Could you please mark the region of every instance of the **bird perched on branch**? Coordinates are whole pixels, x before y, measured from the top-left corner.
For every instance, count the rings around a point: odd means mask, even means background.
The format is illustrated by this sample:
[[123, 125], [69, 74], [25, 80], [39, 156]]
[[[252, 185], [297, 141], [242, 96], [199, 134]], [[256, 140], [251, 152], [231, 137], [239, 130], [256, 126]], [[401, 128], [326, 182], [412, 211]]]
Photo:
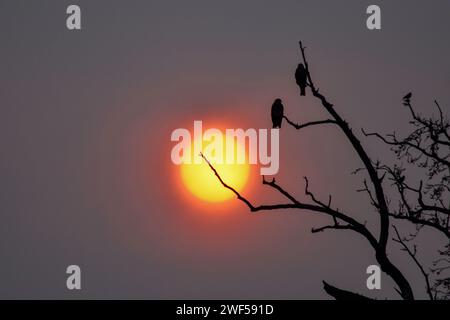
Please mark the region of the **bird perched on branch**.
[[273, 126], [273, 128], [281, 128], [281, 124], [284, 116], [284, 107], [282, 103], [281, 99], [277, 98], [272, 105], [271, 111], [271, 115]]
[[307, 83], [307, 73], [303, 63], [299, 63], [295, 73], [295, 77], [297, 85], [300, 87], [300, 94], [301, 96], [305, 96], [305, 90]]
[[412, 98], [412, 94], [410, 91], [408, 94], [403, 97], [403, 103], [404, 105], [408, 105], [410, 102], [411, 96]]

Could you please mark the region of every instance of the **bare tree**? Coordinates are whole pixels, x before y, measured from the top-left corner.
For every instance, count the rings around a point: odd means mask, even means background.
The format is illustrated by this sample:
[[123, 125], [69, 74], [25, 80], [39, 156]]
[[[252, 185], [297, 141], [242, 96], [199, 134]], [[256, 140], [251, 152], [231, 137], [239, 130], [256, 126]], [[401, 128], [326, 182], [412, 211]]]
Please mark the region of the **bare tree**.
[[[401, 237], [396, 229], [397, 236], [395, 240], [401, 244], [404, 251], [408, 253], [419, 268], [424, 277], [428, 294], [431, 299], [450, 299], [450, 278], [440, 278], [441, 274], [450, 269], [450, 242], [446, 245], [446, 249], [438, 251], [440, 256], [427, 271], [419, 262], [417, 258], [417, 245], [413, 243], [412, 248], [408, 248], [407, 243], [415, 240], [418, 233], [423, 227], [429, 227], [443, 235], [446, 240], [450, 241], [450, 123], [444, 115], [438, 102], [434, 101], [439, 117], [424, 117], [415, 112], [411, 103], [411, 93], [404, 97], [403, 102], [410, 112], [412, 130], [405, 138], [399, 139], [395, 132], [385, 137], [378, 133], [363, 133], [367, 136], [373, 136], [390, 146], [400, 163], [392, 166], [378, 164], [377, 169], [380, 173], [386, 174], [388, 179], [395, 188], [399, 196], [398, 206], [390, 212], [390, 216], [396, 219], [408, 221], [415, 226], [417, 231], [409, 237]], [[408, 181], [405, 163], [415, 165], [424, 172], [425, 179], [419, 181], [418, 186], [414, 186]], [[434, 284], [431, 283], [430, 274], [434, 275]]]
[[[442, 192], [449, 191], [448, 178], [435, 184], [428, 183], [425, 187], [421, 185], [416, 189], [406, 185], [404, 178], [395, 176], [403, 172], [398, 165], [393, 168], [382, 165], [377, 161], [372, 160], [358, 138], [353, 132], [347, 121], [337, 112], [334, 106], [319, 90], [314, 84], [305, 54], [305, 48], [300, 41], [300, 50], [307, 77], [307, 85], [329, 116], [327, 119], [298, 124], [283, 116], [289, 124], [299, 131], [313, 126], [332, 125], [342, 132], [344, 136], [362, 163], [362, 168], [355, 170], [366, 173], [366, 178], [363, 182], [364, 187], [360, 190], [367, 193], [371, 204], [376, 210], [380, 227], [377, 234], [370, 230], [365, 224], [358, 220], [356, 215], [333, 206], [331, 196], [325, 201], [320, 199], [310, 190], [308, 178], [304, 176], [305, 186], [305, 194], [310, 201], [305, 202], [296, 198], [281, 186], [274, 179], [268, 180], [264, 177], [261, 183], [279, 192], [287, 201], [282, 203], [255, 205], [223, 180], [214, 167], [202, 153], [201, 155], [207, 163], [222, 185], [233, 192], [239, 200], [246, 204], [252, 212], [287, 209], [307, 210], [329, 216], [331, 223], [311, 230], [312, 234], [329, 230], [349, 230], [358, 234], [369, 243], [374, 252], [374, 256], [380, 267], [396, 284], [395, 289], [403, 299], [412, 300], [414, 295], [411, 285], [399, 268], [391, 261], [387, 254], [387, 246], [390, 239], [390, 228], [393, 219], [404, 219], [419, 226], [426, 225], [437, 229], [448, 236], [448, 207], [442, 201]], [[426, 128], [416, 132], [416, 136], [427, 130], [422, 140], [426, 137], [431, 141], [431, 145], [417, 144], [413, 137], [403, 140], [407, 144], [402, 148], [396, 139], [383, 141], [392, 143], [396, 150], [399, 158], [407, 157], [416, 163], [425, 159], [416, 157], [410, 158], [414, 149], [429, 157], [431, 162], [425, 162], [424, 167], [429, 169], [429, 176], [435, 177], [445, 171], [445, 164], [448, 171], [448, 155], [440, 155], [439, 150], [440, 144], [447, 145], [448, 141], [448, 122], [443, 117], [441, 112], [440, 123], [446, 130], [439, 129], [436, 122], [429, 123], [417, 115], [415, 117], [416, 122]], [[389, 199], [386, 193], [385, 180], [386, 175], [390, 175], [397, 187], [400, 194], [407, 191], [416, 192], [419, 196], [417, 209], [413, 209], [405, 198], [400, 209], [391, 210], [389, 206]], [[401, 237], [396, 228], [396, 235], [395, 241], [399, 242], [404, 250], [408, 252], [425, 275], [427, 290], [431, 299], [437, 298], [437, 290], [445, 291], [448, 287], [448, 281], [432, 286], [428, 274], [416, 258], [416, 250], [408, 247], [406, 239]], [[334, 287], [324, 281], [324, 290], [336, 299], [369, 299], [359, 294]], [[434, 201], [430, 204], [425, 202], [423, 187]], [[447, 217], [445, 221], [443, 217], [436, 218], [436, 213]], [[444, 260], [448, 255], [448, 246], [446, 256], [443, 250]], [[413, 215], [412, 209], [420, 212]], [[414, 115], [408, 99], [406, 99], [410, 108]], [[370, 135], [376, 135], [383, 139], [380, 135], [375, 133]], [[437, 260], [435, 267], [439, 268]]]

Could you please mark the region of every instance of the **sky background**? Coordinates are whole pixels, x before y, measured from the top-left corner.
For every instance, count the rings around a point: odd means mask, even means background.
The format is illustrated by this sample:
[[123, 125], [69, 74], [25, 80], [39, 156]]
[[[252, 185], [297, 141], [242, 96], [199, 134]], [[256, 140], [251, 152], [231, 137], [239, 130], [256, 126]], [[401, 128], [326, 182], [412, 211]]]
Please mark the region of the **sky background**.
[[[234, 199], [223, 206], [195, 202], [179, 182], [178, 168], [170, 162], [170, 133], [176, 128], [192, 128], [193, 120], [203, 120], [205, 126], [225, 123], [238, 128], [270, 128], [270, 106], [275, 98], [282, 97], [288, 117], [299, 122], [326, 118], [319, 103], [309, 95], [300, 99], [293, 75], [300, 58], [298, 40], [305, 44], [314, 81], [358, 134], [361, 126], [370, 131], [407, 133], [407, 113], [400, 99], [411, 90], [416, 108], [426, 115], [434, 112], [432, 101], [437, 98], [446, 113], [450, 115], [450, 41], [448, 41], [450, 1], [241, 1], [41, 1], [1, 0], [0, 5], [0, 262], [0, 298], [109, 298], [326, 299], [322, 279], [342, 288], [380, 297], [397, 297], [388, 276], [382, 276], [382, 290], [376, 293], [366, 290], [366, 266], [377, 263], [366, 241], [352, 232], [338, 231], [310, 234], [310, 229], [330, 222], [325, 218], [309, 212], [288, 211], [251, 214], [243, 204]], [[343, 136], [330, 126], [299, 131], [286, 126], [281, 131], [280, 169], [276, 180], [303, 200], [303, 176], [309, 176], [312, 191], [325, 200], [332, 193], [334, 203], [371, 227], [377, 235], [376, 217], [363, 194], [355, 193], [363, 178], [350, 173], [361, 165]], [[394, 243], [390, 256], [410, 279], [420, 298], [425, 296], [423, 280], [413, 265]], [[262, 185], [255, 169], [244, 194], [257, 203], [271, 203], [281, 199]], [[67, 31], [65, 8], [75, 2], [82, 10], [82, 31]], [[66, 290], [66, 266], [76, 264], [82, 268], [82, 290], [77, 292]], [[366, 27], [366, 7], [376, 3], [382, 8], [382, 31], [369, 31]], [[362, 139], [373, 158], [392, 159], [388, 149], [373, 139]], [[425, 232], [419, 248], [421, 259], [432, 259], [433, 244], [442, 240]]]

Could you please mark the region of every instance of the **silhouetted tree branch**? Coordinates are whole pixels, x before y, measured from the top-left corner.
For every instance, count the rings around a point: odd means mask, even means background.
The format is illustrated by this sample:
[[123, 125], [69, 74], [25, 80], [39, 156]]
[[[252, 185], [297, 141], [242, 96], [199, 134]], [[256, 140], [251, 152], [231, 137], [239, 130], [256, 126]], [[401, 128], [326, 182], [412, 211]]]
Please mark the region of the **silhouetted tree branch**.
[[282, 117], [292, 126], [297, 130], [311, 126], [326, 124], [336, 124], [336, 121], [330, 119], [317, 121], [314, 121], [301, 124], [297, 124], [293, 122], [285, 116]]
[[331, 285], [324, 281], [323, 280], [324, 289], [328, 294], [337, 300], [353, 300], [351, 301], [357, 300], [361, 300], [370, 301], [371, 299], [365, 296], [355, 293], [337, 288]]
[[389, 233], [389, 211], [382, 183], [382, 178], [379, 177], [377, 169], [373, 166], [372, 161], [362, 146], [360, 141], [353, 133], [347, 122], [338, 114], [334, 108], [333, 104], [328, 101], [325, 96], [319, 93], [319, 89], [315, 87], [305, 54], [305, 49], [300, 41], [300, 48], [303, 60], [307, 73], [308, 84], [314, 96], [319, 99], [322, 105], [331, 116], [344, 134], [361, 160], [369, 176], [374, 193], [374, 199], [376, 199], [376, 208], [379, 214], [380, 220], [380, 228], [378, 241], [376, 246], [374, 246], [376, 258], [382, 270], [388, 274], [396, 283], [399, 287], [399, 292], [404, 299], [413, 299], [414, 297], [410, 284], [396, 266], [392, 264], [387, 255], [386, 249]]
[[[348, 225], [345, 229], [350, 229], [355, 231], [365, 237], [373, 246], [377, 245], [377, 241], [365, 226], [354, 219], [338, 211], [333, 209], [329, 206], [322, 203], [314, 198], [314, 201], [318, 204], [310, 204], [301, 202], [296, 199], [276, 183], [275, 178], [268, 182], [263, 176], [263, 184], [271, 187], [275, 189], [291, 201], [290, 203], [265, 205], [254, 206], [249, 200], [244, 197], [235, 189], [224, 182], [214, 167], [204, 155], [200, 152], [200, 156], [205, 160], [220, 182], [223, 186], [233, 192], [239, 200], [246, 204], [252, 212], [282, 209], [301, 209], [313, 211], [325, 214], [331, 216], [334, 221], [340, 220]], [[306, 186], [305, 193], [312, 196]], [[304, 181], [307, 181], [306, 177]]]
[[[429, 227], [441, 233], [450, 241], [450, 137], [449, 133], [450, 127], [450, 122], [444, 115], [438, 101], [433, 101], [438, 111], [438, 118], [420, 116], [412, 106], [411, 100], [412, 94], [408, 93], [403, 99], [403, 105], [407, 107], [411, 117], [410, 123], [413, 129], [405, 138], [399, 139], [395, 132], [385, 137], [377, 132], [367, 133], [363, 130], [364, 135], [373, 136], [389, 146], [401, 163], [390, 166], [377, 163], [376, 169], [388, 176], [388, 180], [395, 188], [399, 196], [398, 207], [388, 214], [395, 219], [408, 221], [417, 227], [418, 231], [424, 226]], [[413, 241], [417, 234], [409, 239], [404, 239], [401, 243], [406, 251], [411, 255], [421, 271], [426, 277], [428, 295], [432, 298], [450, 299], [450, 278], [436, 279], [435, 284], [431, 285], [430, 277], [423, 266], [419, 264], [415, 258], [416, 244], [413, 251], [406, 247], [406, 241]], [[403, 165], [403, 159], [408, 164], [415, 165], [426, 172], [426, 183], [422, 179], [416, 188], [408, 183], [406, 169]], [[439, 263], [441, 267], [437, 269], [430, 268], [430, 272], [439, 275], [442, 271], [450, 268], [450, 250], [439, 251], [444, 258], [439, 260], [435, 264]]]
[[[375, 257], [382, 270], [395, 282], [397, 291], [403, 299], [414, 299], [413, 291], [408, 281], [402, 272], [392, 263], [387, 254], [387, 247], [391, 223], [390, 218], [405, 219], [417, 225], [427, 225], [440, 231], [448, 237], [449, 207], [444, 204], [442, 198], [442, 193], [449, 190], [449, 177], [435, 184], [427, 183], [427, 191], [432, 194], [429, 198], [435, 201], [429, 203], [424, 199], [422, 184], [417, 189], [406, 184], [405, 179], [398, 167], [391, 168], [372, 160], [349, 125], [314, 84], [305, 52], [305, 48], [300, 41], [300, 50], [307, 77], [307, 84], [314, 97], [318, 99], [324, 109], [329, 114], [330, 119], [309, 122], [298, 124], [283, 116], [288, 124], [298, 130], [307, 127], [334, 124], [347, 140], [363, 165], [358, 171], [364, 171], [368, 177], [363, 182], [364, 187], [356, 191], [368, 193], [371, 204], [377, 213], [379, 220], [378, 237], [362, 223], [358, 221], [348, 212], [333, 208], [331, 204], [331, 195], [326, 203], [317, 198], [309, 188], [309, 181], [305, 176], [305, 195], [311, 200], [306, 202], [298, 200], [282, 187], [276, 183], [275, 179], [267, 180], [264, 176], [262, 183], [274, 189], [288, 199], [287, 203], [256, 205], [244, 197], [232, 187], [225, 183], [210, 162], [201, 154], [223, 186], [233, 192], [239, 200], [246, 204], [252, 212], [282, 209], [295, 209], [306, 210], [327, 215], [332, 219], [332, 223], [321, 227], [312, 228], [311, 232], [316, 233], [328, 230], [348, 230], [353, 231], [363, 236], [373, 248]], [[439, 120], [430, 122], [415, 113], [408, 98], [404, 102], [411, 112], [414, 122], [418, 127], [409, 137], [403, 140], [399, 140], [393, 135], [389, 140], [376, 133], [367, 134], [363, 131], [366, 136], [376, 136], [393, 147], [398, 148], [396, 154], [400, 157], [406, 157], [414, 164], [425, 156], [428, 160], [423, 163], [423, 167], [429, 168], [428, 176], [432, 178], [448, 169], [449, 154], [442, 153], [441, 148], [450, 142], [448, 129], [449, 125], [443, 114], [439, 105], [436, 101], [440, 114]], [[427, 292], [430, 298], [435, 298], [431, 291], [445, 290], [448, 286], [448, 282], [441, 282], [438, 289], [431, 285], [428, 274], [415, 256], [415, 251], [410, 250], [395, 228], [397, 235], [396, 241], [400, 243], [413, 259], [425, 277], [426, 281]], [[401, 210], [396, 211], [390, 209], [384, 183], [386, 176], [396, 186], [402, 203]], [[324, 289], [331, 295], [337, 299], [351, 298], [352, 299], [367, 298], [352, 292], [336, 288], [324, 282]], [[408, 203], [406, 193], [415, 192], [418, 196], [418, 207], [414, 207]], [[423, 134], [431, 144], [425, 145], [420, 138]], [[443, 267], [436, 262], [436, 270], [445, 270], [445, 266]], [[436, 213], [446, 215], [446, 220], [442, 218], [436, 218]], [[447, 250], [441, 254], [446, 258]], [[429, 213], [434, 211], [434, 219]]]
[[[445, 249], [439, 252], [441, 258], [433, 262], [433, 266], [430, 270], [438, 276], [443, 272], [450, 270], [450, 243], [446, 245]], [[437, 297], [441, 299], [445, 299], [450, 300], [450, 276], [445, 278], [437, 279], [433, 285], [432, 289]]]
[[393, 227], [396, 234], [396, 238], [393, 238], [393, 241], [397, 242], [402, 245], [402, 250], [406, 251], [413, 260], [420, 270], [425, 280], [427, 293], [429, 296], [430, 300], [434, 300], [436, 296], [433, 296], [428, 273], [426, 273], [422, 265], [418, 260], [416, 256], [417, 254], [417, 248], [414, 244], [412, 251], [406, 244], [407, 239], [401, 237], [396, 227], [394, 225]]

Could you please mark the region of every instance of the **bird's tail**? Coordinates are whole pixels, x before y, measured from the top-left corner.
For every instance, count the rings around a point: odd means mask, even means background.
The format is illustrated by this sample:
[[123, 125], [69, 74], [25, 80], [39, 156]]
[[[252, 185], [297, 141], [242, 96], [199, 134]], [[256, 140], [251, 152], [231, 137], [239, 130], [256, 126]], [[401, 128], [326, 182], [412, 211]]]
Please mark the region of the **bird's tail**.
[[305, 87], [301, 87], [300, 90], [300, 94], [301, 96], [305, 96]]

